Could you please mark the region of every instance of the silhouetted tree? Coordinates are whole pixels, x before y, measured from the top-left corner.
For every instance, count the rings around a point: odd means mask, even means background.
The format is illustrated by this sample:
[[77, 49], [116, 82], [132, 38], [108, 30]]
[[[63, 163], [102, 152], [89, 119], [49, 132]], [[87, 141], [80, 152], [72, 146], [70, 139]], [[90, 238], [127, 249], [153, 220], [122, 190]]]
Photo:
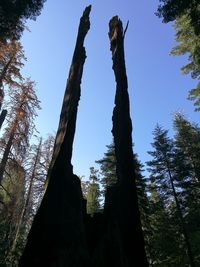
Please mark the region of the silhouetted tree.
[[167, 23], [168, 22], [173, 21], [185, 14], [187, 13], [189, 16], [191, 22], [191, 26], [193, 26], [196, 34], [200, 34], [200, 9], [199, 11], [200, 4], [198, 0], [161, 0], [159, 1], [163, 4], [159, 4], [159, 5], [157, 13], [158, 16], [163, 18], [163, 22]]
[[105, 194], [107, 188], [113, 185], [117, 182], [116, 171], [116, 160], [114, 143], [110, 143], [112, 144], [105, 146], [107, 147], [107, 151], [104, 153], [104, 157], [102, 159], [95, 161], [100, 167], [100, 176], [101, 174], [100, 180], [103, 194]]
[[154, 182], [161, 191], [165, 191], [165, 205], [168, 205], [171, 201], [171, 197], [173, 197], [177, 213], [179, 218], [180, 228], [180, 232], [184, 237], [185, 246], [188, 256], [189, 263], [191, 267], [195, 267], [194, 256], [191, 247], [190, 239], [187, 231], [180, 202], [178, 196], [178, 189], [175, 184], [176, 177], [180, 175], [177, 171], [177, 166], [176, 168], [177, 161], [175, 161], [176, 153], [173, 141], [167, 137], [167, 131], [162, 129], [160, 126], [157, 126], [154, 131], [154, 141], [152, 144], [154, 151], [147, 152], [154, 158], [148, 162], [149, 170], [151, 174], [154, 179]]
[[[112, 67], [115, 75], [116, 85], [115, 106], [113, 110], [113, 118], [112, 116], [113, 126], [112, 131], [114, 139], [116, 162], [116, 174], [117, 178], [116, 191], [111, 191], [110, 196], [106, 196], [105, 203], [105, 208], [112, 213], [119, 230], [119, 237], [122, 243], [123, 256], [126, 260], [127, 266], [139, 265], [144, 267], [148, 265], [145, 250], [144, 240], [141, 223], [136, 184], [136, 177], [133, 158], [132, 141], [132, 124], [130, 116], [128, 89], [128, 84], [126, 72], [124, 52], [124, 39], [127, 28], [127, 26], [124, 31], [121, 20], [116, 16], [109, 21], [109, 29], [110, 49], [112, 53], [113, 66]], [[134, 255], [130, 245], [130, 243], [135, 243]]]
[[27, 19], [31, 19], [35, 20], [38, 15], [39, 15], [45, 1], [46, 0], [23, 0], [25, 1], [17, 0], [1, 0], [0, 5], [0, 40], [6, 41], [8, 39], [12, 40], [15, 39], [19, 39], [25, 27], [25, 22]]

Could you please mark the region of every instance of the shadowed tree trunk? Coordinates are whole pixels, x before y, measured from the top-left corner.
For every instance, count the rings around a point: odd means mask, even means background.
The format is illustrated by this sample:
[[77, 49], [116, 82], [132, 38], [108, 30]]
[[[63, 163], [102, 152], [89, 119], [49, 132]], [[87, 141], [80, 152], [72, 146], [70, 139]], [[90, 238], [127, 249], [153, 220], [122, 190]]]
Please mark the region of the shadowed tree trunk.
[[129, 105], [128, 87], [124, 55], [124, 33], [122, 23], [117, 16], [111, 19], [109, 25], [109, 35], [111, 47], [114, 73], [115, 75], [116, 85], [115, 106], [113, 112], [113, 127], [112, 131], [114, 138], [116, 161], [116, 166], [117, 184], [113, 189], [115, 190], [111, 194], [107, 194], [105, 204], [105, 210], [111, 211], [113, 218], [118, 229], [120, 244], [124, 262], [121, 266], [128, 266], [126, 267], [138, 266], [147, 267], [148, 263], [146, 257], [144, 246], [144, 241], [141, 224], [135, 180], [136, 178], [133, 153], [132, 148], [132, 125], [130, 116]]
[[7, 160], [8, 162], [8, 157], [10, 153], [13, 142], [15, 135], [17, 126], [19, 122], [19, 113], [18, 115], [17, 113], [16, 118], [13, 123], [9, 136], [9, 138], [4, 151], [2, 159], [0, 165], [0, 183], [2, 183], [3, 177], [5, 171]]
[[86, 56], [85, 49], [83, 45], [85, 37], [90, 27], [89, 17], [91, 6], [88, 6], [81, 17], [75, 49], [69, 74], [67, 85], [60, 117], [60, 121], [57, 133], [52, 161], [50, 166], [46, 188], [47, 188], [40, 207], [36, 215], [31, 229], [28, 238], [27, 244], [19, 264], [20, 267], [57, 267], [72, 266], [77, 267], [88, 266], [88, 257], [82, 220], [83, 200], [79, 178], [73, 174], [73, 169], [71, 163], [73, 141], [75, 132], [77, 112], [80, 95], [80, 87], [84, 63]]
[[7, 110], [3, 109], [0, 115], [0, 130], [7, 114]]

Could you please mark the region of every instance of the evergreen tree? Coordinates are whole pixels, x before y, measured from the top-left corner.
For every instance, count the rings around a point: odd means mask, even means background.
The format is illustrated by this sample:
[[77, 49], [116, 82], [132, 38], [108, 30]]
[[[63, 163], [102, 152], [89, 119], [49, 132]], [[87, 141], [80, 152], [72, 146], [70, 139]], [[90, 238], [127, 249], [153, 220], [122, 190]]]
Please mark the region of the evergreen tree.
[[8, 165], [7, 171], [0, 191], [0, 195], [2, 202], [0, 213], [0, 266], [4, 267], [16, 266], [14, 259], [15, 258], [19, 257], [19, 250], [15, 250], [13, 253], [14, 257], [11, 264], [9, 255], [12, 245], [14, 241], [18, 226], [18, 223], [20, 219], [20, 215], [24, 204], [24, 197], [26, 188], [25, 185], [25, 172], [24, 167], [20, 166], [18, 162], [13, 160], [9, 160]]
[[160, 3], [158, 7], [157, 14], [158, 16], [163, 18], [163, 22], [167, 23], [175, 20], [183, 15], [187, 13], [191, 21], [191, 27], [193, 27], [195, 32], [195, 34], [199, 35], [200, 33], [200, 8], [199, 10], [200, 4], [198, 0], [160, 0], [161, 4]]
[[25, 62], [26, 58], [24, 54], [23, 48], [20, 42], [18, 41], [12, 41], [5, 43], [4, 43], [0, 41], [0, 88], [1, 90], [4, 85], [8, 85], [10, 87], [14, 86], [19, 83], [16, 82], [22, 81], [22, 78], [21, 69], [24, 65], [24, 60]]
[[189, 234], [190, 234], [192, 247], [196, 258], [196, 262], [200, 265], [200, 247], [199, 242], [200, 220], [200, 212], [199, 208], [200, 202], [200, 186], [199, 179], [200, 157], [199, 153], [200, 143], [200, 130], [197, 124], [192, 123], [186, 119], [182, 114], [176, 114], [174, 121], [174, 127], [176, 132], [175, 139], [176, 146], [179, 153], [183, 155], [182, 157], [182, 161], [184, 164], [184, 168], [182, 168], [182, 173], [185, 167], [187, 174], [184, 179], [180, 176], [179, 184], [181, 185], [182, 190], [180, 195], [181, 197], [182, 204], [185, 208], [184, 220], [185, 220]]
[[176, 146], [184, 155], [188, 163], [188, 164], [187, 168], [191, 170], [191, 174], [193, 178], [193, 182], [195, 183], [199, 182], [200, 184], [200, 129], [197, 124], [192, 123], [187, 120], [183, 115], [177, 113], [175, 116], [174, 121], [174, 127], [176, 132], [175, 143], [176, 141]]
[[[116, 160], [114, 143], [112, 142], [111, 144], [106, 146], [108, 150], [104, 153], [104, 157], [101, 159], [94, 162], [98, 163], [100, 166], [100, 179], [101, 187], [104, 189], [100, 192], [102, 192], [104, 197], [107, 188], [111, 187], [116, 184], [117, 180], [116, 173]], [[142, 216], [147, 212], [148, 206], [148, 201], [146, 193], [146, 180], [144, 176], [143, 178], [142, 171], [143, 166], [138, 159], [136, 154], [134, 154], [134, 160], [133, 160], [136, 177], [136, 181], [138, 198], [139, 204], [141, 211]]]
[[92, 216], [99, 211], [100, 207], [100, 188], [99, 183], [98, 170], [95, 170], [94, 167], [90, 167], [90, 171], [89, 182], [87, 192], [87, 213], [91, 215]]
[[172, 49], [171, 54], [176, 56], [187, 55], [188, 57], [188, 63], [181, 68], [183, 74], [188, 74], [190, 73], [192, 78], [197, 80], [198, 82], [196, 87], [189, 91], [188, 99], [194, 101], [195, 108], [195, 112], [199, 110], [200, 102], [200, 81], [199, 83], [200, 77], [200, 40], [199, 35], [196, 35], [194, 31], [193, 27], [191, 27], [190, 19], [188, 15], [189, 14], [185, 14], [178, 18], [177, 18], [174, 24], [174, 28], [176, 32], [176, 37], [177, 45]]
[[[45, 179], [47, 175], [49, 159], [51, 158], [53, 150], [54, 139], [52, 135], [50, 135], [43, 143], [41, 137], [38, 144], [33, 144], [27, 151], [26, 156], [21, 164], [24, 167], [16, 166], [17, 162], [12, 158], [8, 163], [6, 174], [3, 181], [3, 186], [0, 192], [1, 203], [3, 208], [0, 211], [2, 219], [0, 222], [1, 232], [0, 239], [0, 243], [2, 246], [0, 252], [0, 257], [2, 260], [2, 266], [11, 267], [18, 266], [18, 260], [21, 255], [25, 245], [27, 236], [31, 226], [32, 222], [42, 198], [44, 190]], [[4, 240], [6, 235], [7, 237], [6, 241]], [[13, 201], [17, 202], [14, 205]], [[14, 172], [12, 166], [14, 166]]]
[[0, 184], [2, 181], [5, 170], [7, 161], [9, 156], [11, 152], [17, 154], [21, 156], [21, 160], [25, 156], [25, 152], [28, 146], [30, 137], [35, 129], [34, 120], [37, 115], [36, 110], [40, 108], [38, 99], [35, 92], [34, 86], [34, 82], [29, 79], [25, 80], [27, 81], [21, 82], [19, 88], [17, 85], [17, 90], [12, 90], [10, 93], [10, 108], [8, 122], [3, 138], [1, 140], [4, 145], [4, 149], [0, 165]]
[[[24, 64], [23, 63], [26, 59], [23, 50], [22, 46], [19, 42], [15, 41], [4, 43], [0, 41], [0, 111], [2, 106], [4, 95], [4, 87], [5, 85], [9, 87], [10, 89], [19, 85], [19, 82], [23, 80], [21, 73], [21, 68], [22, 68]], [[0, 129], [2, 125], [7, 114], [7, 110], [5, 109], [1, 111], [0, 118]]]
[[107, 151], [104, 153], [104, 157], [102, 159], [95, 161], [96, 163], [100, 165], [100, 171], [101, 179], [100, 177], [101, 182], [102, 190], [104, 196], [107, 188], [112, 186], [113, 185], [117, 182], [116, 171], [116, 160], [114, 143], [112, 142], [111, 144], [106, 146], [107, 147]]
[[31, 19], [35, 20], [38, 15], [39, 15], [45, 1], [46, 0], [27, 0], [23, 1], [19, 0], [1, 0], [0, 5], [0, 39], [4, 41], [8, 39], [19, 39], [25, 27], [25, 22], [27, 19]]
[[195, 101], [194, 103], [196, 112], [200, 110], [200, 56], [200, 5], [199, 0], [164, 0], [160, 0], [161, 3], [158, 8], [157, 15], [163, 18], [163, 21], [166, 22], [175, 21], [174, 27], [176, 32], [176, 40], [178, 44], [172, 49], [172, 55], [184, 55], [188, 56], [188, 64], [182, 67], [182, 72], [185, 74], [191, 73], [191, 77], [198, 80], [197, 87], [189, 91], [188, 99]]
[[176, 153], [173, 141], [167, 136], [167, 131], [162, 129], [160, 126], [157, 126], [154, 131], [154, 141], [152, 145], [155, 150], [148, 153], [154, 158], [150, 161], [147, 164], [152, 177], [154, 178], [153, 182], [157, 189], [159, 194], [165, 196], [163, 200], [166, 208], [168, 208], [173, 203], [175, 207], [180, 227], [179, 231], [180, 235], [183, 235], [185, 248], [188, 256], [188, 260], [191, 267], [195, 266], [193, 253], [191, 247], [190, 239], [189, 238], [184, 219], [182, 208], [179, 200], [178, 193], [180, 189], [176, 183], [176, 179], [179, 174], [177, 170], [181, 169], [176, 167], [177, 162], [176, 157]]
[[[150, 224], [150, 220], [149, 218], [150, 214], [149, 205], [149, 201], [147, 195], [147, 188], [146, 179], [142, 174], [143, 165], [142, 165], [138, 159], [136, 154], [134, 154], [134, 158], [133, 162], [134, 166], [136, 181], [137, 190], [139, 207], [140, 211], [142, 227], [144, 235], [146, 251], [148, 257], [150, 260], [151, 250], [150, 237], [151, 233]], [[112, 142], [111, 144], [106, 146], [107, 150], [104, 154], [104, 155], [103, 159], [95, 161], [100, 165], [100, 182], [101, 186], [103, 189], [101, 192], [103, 196], [104, 196], [107, 189], [115, 185], [117, 181], [116, 172], [116, 160], [114, 143]]]
[[149, 197], [148, 224], [148, 230], [146, 238], [148, 241], [149, 246], [147, 248], [148, 255], [149, 261], [151, 267], [166, 267], [170, 266], [183, 267], [187, 261], [187, 256], [185, 251], [183, 247], [183, 239], [180, 233], [179, 225], [179, 221], [177, 221], [177, 216], [172, 215], [170, 207], [166, 207], [165, 200], [165, 195], [160, 193], [153, 177], [150, 177], [149, 192]]

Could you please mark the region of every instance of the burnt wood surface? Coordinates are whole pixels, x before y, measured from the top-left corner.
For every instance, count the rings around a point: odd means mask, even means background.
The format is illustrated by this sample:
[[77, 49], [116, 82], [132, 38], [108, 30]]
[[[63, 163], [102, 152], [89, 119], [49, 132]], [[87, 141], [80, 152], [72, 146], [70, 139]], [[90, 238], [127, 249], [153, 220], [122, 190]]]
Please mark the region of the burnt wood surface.
[[135, 178], [135, 170], [132, 146], [132, 124], [130, 116], [130, 110], [128, 90], [128, 85], [126, 72], [124, 50], [124, 41], [125, 33], [127, 29], [123, 30], [123, 26], [121, 20], [116, 16], [110, 20], [109, 27], [110, 49], [112, 53], [113, 69], [115, 75], [116, 85], [115, 106], [113, 112], [113, 127], [112, 131], [114, 139], [116, 159], [116, 167], [117, 183], [116, 185], [107, 196], [105, 211], [108, 210], [108, 217], [112, 214], [112, 218], [118, 230], [120, 243], [121, 248], [125, 264], [127, 267], [138, 266], [147, 267], [148, 263], [146, 257], [144, 246], [144, 239], [141, 225]]

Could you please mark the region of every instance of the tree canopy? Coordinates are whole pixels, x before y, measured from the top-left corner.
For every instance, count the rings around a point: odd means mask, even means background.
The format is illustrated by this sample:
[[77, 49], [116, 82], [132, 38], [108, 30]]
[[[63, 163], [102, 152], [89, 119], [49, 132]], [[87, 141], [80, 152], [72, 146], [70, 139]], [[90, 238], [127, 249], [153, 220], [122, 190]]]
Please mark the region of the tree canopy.
[[200, 5], [198, 0], [161, 0], [159, 1], [163, 3], [158, 6], [157, 14], [158, 16], [163, 18], [163, 22], [167, 23], [171, 21], [173, 21], [185, 14], [188, 13], [189, 16], [191, 20], [191, 24], [194, 28], [196, 34], [200, 34]]
[[19, 39], [22, 33], [25, 28], [25, 23], [27, 19], [30, 19], [35, 20], [38, 15], [39, 15], [45, 1], [46, 0], [1, 0], [0, 5], [0, 40], [13, 39]]

